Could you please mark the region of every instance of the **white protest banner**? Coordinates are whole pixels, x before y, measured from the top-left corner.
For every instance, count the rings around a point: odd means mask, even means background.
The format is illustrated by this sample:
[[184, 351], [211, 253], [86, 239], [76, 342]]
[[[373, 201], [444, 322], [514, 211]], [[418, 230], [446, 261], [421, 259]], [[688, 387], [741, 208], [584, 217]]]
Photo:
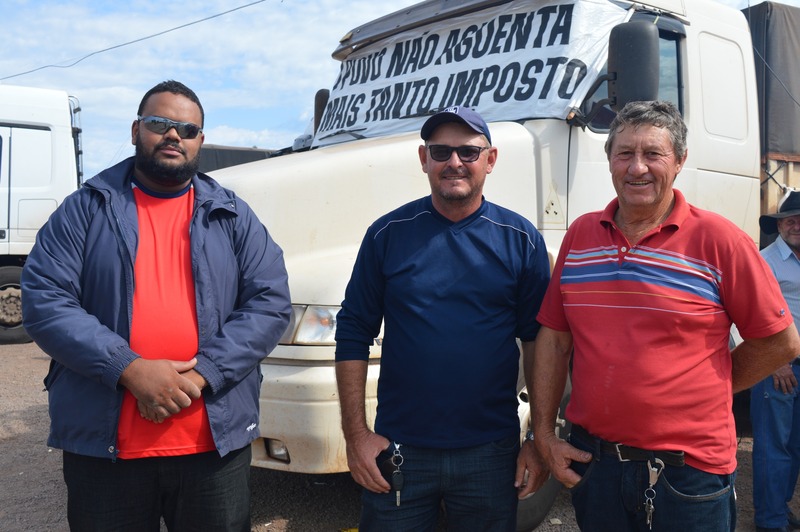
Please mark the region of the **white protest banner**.
[[433, 111], [455, 105], [475, 108], [488, 122], [534, 118], [566, 118], [569, 110], [579, 104], [598, 75], [607, 57], [607, 37], [612, 27], [626, 20], [629, 12], [608, 0], [530, 1], [519, 0], [402, 33], [353, 53], [342, 64], [314, 141], [317, 146], [363, 137], [373, 137], [419, 129], [425, 118]]

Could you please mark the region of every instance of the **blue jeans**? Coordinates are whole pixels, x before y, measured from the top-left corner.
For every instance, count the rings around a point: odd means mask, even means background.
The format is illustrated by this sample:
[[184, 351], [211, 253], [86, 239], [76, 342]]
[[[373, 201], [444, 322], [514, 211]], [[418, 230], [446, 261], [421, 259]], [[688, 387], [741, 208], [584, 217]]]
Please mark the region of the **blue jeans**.
[[169, 531], [190, 531], [247, 532], [251, 531], [249, 482], [251, 450], [250, 445], [220, 458], [217, 452], [174, 457], [162, 457], [115, 461], [63, 452], [63, 472], [68, 491], [68, 520], [71, 530], [85, 532], [159, 532], [162, 515]]
[[[571, 439], [570, 443], [576, 447], [593, 453], [593, 459], [588, 464], [573, 462], [572, 469], [584, 478], [570, 491], [578, 525], [583, 532], [604, 532], [649, 531], [646, 521], [645, 504], [645, 491], [649, 486], [647, 462], [638, 461], [620, 462], [616, 456], [605, 454], [579, 440]], [[666, 465], [655, 485], [653, 523], [652, 530], [658, 532], [680, 531], [685, 532], [734, 532], [736, 523], [736, 515], [734, 482], [735, 474], [725, 475], [710, 474], [687, 465], [679, 467]]]
[[[800, 397], [797, 387], [788, 394], [774, 388], [771, 376], [751, 387], [751, 416], [753, 436], [753, 497], [756, 525], [761, 527], [776, 528], [787, 525], [788, 504], [792, 498], [800, 469]], [[795, 376], [800, 382], [800, 366], [792, 365]]]
[[[519, 450], [519, 436], [515, 436], [470, 448], [456, 449], [428, 449], [401, 445], [404, 485], [401, 491], [400, 506], [396, 505], [395, 491], [380, 495], [365, 489], [362, 493], [362, 508], [359, 530], [365, 532], [433, 531], [436, 525], [440, 507], [444, 503], [448, 530], [461, 531], [514, 532], [516, 523], [517, 493], [514, 483], [516, 460]], [[378, 458], [379, 463], [390, 455], [384, 452]]]

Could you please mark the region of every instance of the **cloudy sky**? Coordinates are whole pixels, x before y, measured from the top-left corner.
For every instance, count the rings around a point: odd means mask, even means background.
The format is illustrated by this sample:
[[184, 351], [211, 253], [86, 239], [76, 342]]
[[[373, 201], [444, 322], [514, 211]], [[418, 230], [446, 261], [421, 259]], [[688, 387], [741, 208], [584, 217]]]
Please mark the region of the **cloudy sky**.
[[[0, 59], [0, 83], [62, 89], [81, 100], [85, 173], [88, 177], [132, 154], [130, 126], [143, 93], [165, 78], [181, 80], [198, 93], [206, 111], [206, 143], [275, 148], [287, 146], [306, 129], [312, 115], [315, 90], [330, 87], [338, 74], [338, 63], [330, 57], [339, 40], [350, 29], [390, 11], [414, 4], [417, 0], [394, 0], [391, 4], [369, 0], [196, 0], [190, 3], [149, 0], [4, 0], [0, 28], [4, 47]], [[737, 8], [747, 7], [748, 0], [717, 0]], [[787, 3], [800, 6], [800, 0], [783, 0]]]

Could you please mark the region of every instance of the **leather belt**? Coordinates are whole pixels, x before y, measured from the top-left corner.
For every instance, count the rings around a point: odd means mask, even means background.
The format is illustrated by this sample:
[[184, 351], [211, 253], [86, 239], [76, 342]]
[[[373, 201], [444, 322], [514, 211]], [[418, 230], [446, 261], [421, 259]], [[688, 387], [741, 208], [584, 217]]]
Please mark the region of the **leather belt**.
[[679, 467], [683, 466], [685, 463], [683, 451], [652, 451], [629, 446], [619, 443], [615, 443], [604, 440], [593, 435], [580, 426], [573, 424], [571, 430], [571, 436], [581, 440], [583, 443], [596, 448], [606, 454], [614, 456], [621, 462], [634, 461], [645, 461], [657, 458], [661, 460], [667, 465]]

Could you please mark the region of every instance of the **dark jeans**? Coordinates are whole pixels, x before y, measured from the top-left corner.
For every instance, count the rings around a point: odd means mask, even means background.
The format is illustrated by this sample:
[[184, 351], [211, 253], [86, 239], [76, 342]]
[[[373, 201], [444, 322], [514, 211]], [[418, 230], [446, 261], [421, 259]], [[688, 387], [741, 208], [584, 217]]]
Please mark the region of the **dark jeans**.
[[[571, 438], [570, 443], [576, 447], [593, 453], [594, 459], [587, 464], [572, 461], [572, 469], [584, 478], [570, 491], [578, 525], [583, 532], [602, 532], [649, 531], [646, 521], [645, 504], [645, 491], [649, 486], [647, 461], [620, 462], [615, 455], [604, 454], [582, 441]], [[666, 465], [655, 486], [654, 509], [652, 530], [658, 532], [734, 532], [736, 523], [736, 515], [734, 482], [735, 474], [721, 475], [707, 473], [687, 465], [680, 467]]]
[[460, 449], [431, 449], [402, 446], [404, 485], [401, 491], [400, 506], [396, 505], [395, 491], [379, 495], [365, 489], [362, 493], [362, 510], [359, 528], [360, 532], [418, 532], [434, 530], [442, 503], [444, 503], [448, 530], [463, 532], [475, 531], [498, 532], [515, 532], [517, 501], [517, 495], [514, 481], [520, 437], [516, 436], [473, 447]]
[[162, 457], [115, 461], [79, 455], [67, 452], [63, 452], [63, 472], [68, 491], [68, 519], [71, 530], [83, 532], [124, 532], [159, 532], [161, 516], [171, 532], [196, 531], [236, 531], [247, 532], [251, 531], [249, 482], [251, 450], [248, 446], [220, 458], [216, 452], [174, 457]]

